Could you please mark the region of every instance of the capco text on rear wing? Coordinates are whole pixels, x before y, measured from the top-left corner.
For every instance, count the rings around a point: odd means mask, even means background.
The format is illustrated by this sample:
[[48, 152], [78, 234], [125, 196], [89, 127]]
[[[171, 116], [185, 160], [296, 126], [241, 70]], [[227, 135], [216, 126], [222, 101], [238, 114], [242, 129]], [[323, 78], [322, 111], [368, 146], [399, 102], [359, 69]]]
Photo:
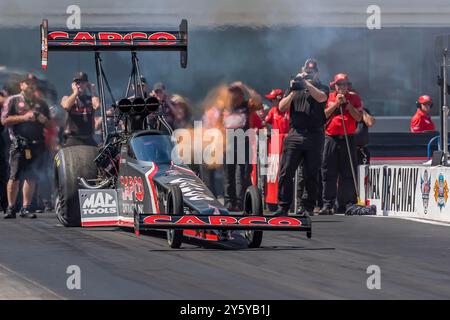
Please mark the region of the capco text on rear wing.
[[187, 20], [183, 19], [180, 24], [178, 31], [166, 31], [162, 30], [146, 31], [142, 30], [130, 31], [101, 31], [71, 30], [63, 30], [57, 29], [49, 31], [48, 22], [45, 18], [40, 26], [41, 36], [41, 64], [44, 70], [48, 65], [48, 51], [180, 51], [180, 61], [181, 67], [185, 68], [187, 64], [187, 51], [188, 41]]

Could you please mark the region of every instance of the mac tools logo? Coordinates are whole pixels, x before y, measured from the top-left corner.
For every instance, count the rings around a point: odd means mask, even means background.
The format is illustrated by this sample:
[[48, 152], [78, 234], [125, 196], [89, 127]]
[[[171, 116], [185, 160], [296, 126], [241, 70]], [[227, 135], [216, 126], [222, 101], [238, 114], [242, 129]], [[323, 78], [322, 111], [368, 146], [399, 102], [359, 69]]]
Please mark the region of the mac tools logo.
[[80, 192], [81, 211], [83, 215], [92, 215], [113, 214], [117, 214], [117, 201], [115, 192], [107, 191], [86, 191]]

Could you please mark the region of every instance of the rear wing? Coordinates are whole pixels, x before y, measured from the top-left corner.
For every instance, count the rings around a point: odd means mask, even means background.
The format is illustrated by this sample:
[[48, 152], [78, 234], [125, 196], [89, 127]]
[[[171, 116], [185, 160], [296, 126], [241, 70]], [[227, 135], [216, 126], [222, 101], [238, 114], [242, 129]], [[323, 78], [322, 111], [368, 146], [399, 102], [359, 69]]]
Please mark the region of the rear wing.
[[45, 18], [40, 26], [41, 38], [41, 65], [44, 70], [48, 65], [48, 51], [180, 51], [180, 63], [181, 67], [186, 68], [187, 64], [187, 55], [188, 35], [187, 20], [183, 19], [180, 24], [178, 31], [164, 31], [160, 30], [154, 31], [93, 31], [71, 30], [48, 30], [48, 22]]

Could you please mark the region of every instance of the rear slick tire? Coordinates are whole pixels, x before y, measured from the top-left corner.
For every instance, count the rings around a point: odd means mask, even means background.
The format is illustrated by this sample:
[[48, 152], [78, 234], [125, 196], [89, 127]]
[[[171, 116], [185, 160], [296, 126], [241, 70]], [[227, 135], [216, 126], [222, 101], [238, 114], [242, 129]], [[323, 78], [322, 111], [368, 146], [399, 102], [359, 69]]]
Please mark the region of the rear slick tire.
[[61, 149], [56, 155], [54, 161], [54, 172], [56, 192], [55, 210], [57, 218], [62, 225], [66, 227], [81, 227], [80, 205], [78, 191], [80, 187], [78, 183], [78, 178], [82, 177], [86, 179], [96, 179], [98, 171], [94, 160], [98, 153], [98, 148], [91, 146], [74, 146]]

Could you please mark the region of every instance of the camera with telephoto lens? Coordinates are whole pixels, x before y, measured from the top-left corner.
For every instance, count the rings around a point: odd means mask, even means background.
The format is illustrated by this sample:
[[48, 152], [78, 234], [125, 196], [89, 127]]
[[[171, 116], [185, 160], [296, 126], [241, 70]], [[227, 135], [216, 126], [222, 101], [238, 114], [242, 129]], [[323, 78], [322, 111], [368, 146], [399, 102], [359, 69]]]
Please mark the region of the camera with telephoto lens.
[[299, 91], [304, 89], [305, 88], [304, 81], [311, 80], [312, 80], [312, 74], [308, 72], [306, 76], [298, 76], [294, 78], [291, 84], [290, 89], [292, 91]]

